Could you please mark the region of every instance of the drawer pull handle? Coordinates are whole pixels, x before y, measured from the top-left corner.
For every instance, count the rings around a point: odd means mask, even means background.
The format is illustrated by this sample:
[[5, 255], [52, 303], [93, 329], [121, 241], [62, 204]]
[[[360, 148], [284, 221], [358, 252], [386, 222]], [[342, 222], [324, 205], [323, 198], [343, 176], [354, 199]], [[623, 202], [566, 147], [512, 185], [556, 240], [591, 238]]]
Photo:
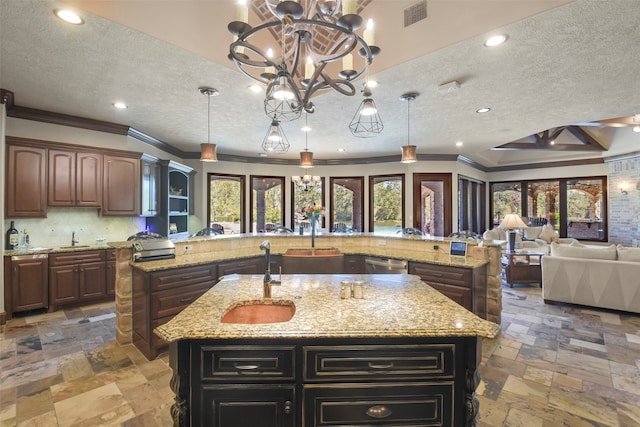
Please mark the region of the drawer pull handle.
[[292, 402], [290, 401], [285, 401], [284, 404], [284, 408], [283, 410], [286, 415], [291, 414], [292, 410]]
[[239, 371], [256, 371], [259, 369], [260, 365], [258, 364], [246, 365], [234, 364], [234, 368]]
[[393, 362], [392, 362], [385, 364], [378, 364], [371, 362], [368, 363], [369, 368], [379, 370], [388, 369], [393, 368], [394, 365]]
[[189, 297], [187, 298], [183, 298], [179, 300], [182, 304], [183, 303], [189, 302], [193, 300], [193, 297]]
[[188, 276], [183, 276], [182, 279], [184, 280], [188, 280], [192, 278], [194, 276], [190, 275]]
[[443, 274], [439, 273], [429, 273], [430, 276], [437, 277], [443, 277]]
[[379, 419], [386, 418], [392, 415], [392, 411], [387, 408], [386, 406], [382, 405], [376, 405], [367, 409], [366, 414], [371, 417]]

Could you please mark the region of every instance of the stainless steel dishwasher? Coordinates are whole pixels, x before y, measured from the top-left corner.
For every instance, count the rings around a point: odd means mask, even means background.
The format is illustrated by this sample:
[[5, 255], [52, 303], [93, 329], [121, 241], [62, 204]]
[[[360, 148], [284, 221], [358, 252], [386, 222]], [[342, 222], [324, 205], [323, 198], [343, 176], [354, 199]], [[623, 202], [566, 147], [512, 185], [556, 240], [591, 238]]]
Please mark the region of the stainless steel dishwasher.
[[366, 257], [365, 262], [366, 274], [408, 274], [408, 262], [404, 260], [399, 260], [386, 258], [372, 257]]

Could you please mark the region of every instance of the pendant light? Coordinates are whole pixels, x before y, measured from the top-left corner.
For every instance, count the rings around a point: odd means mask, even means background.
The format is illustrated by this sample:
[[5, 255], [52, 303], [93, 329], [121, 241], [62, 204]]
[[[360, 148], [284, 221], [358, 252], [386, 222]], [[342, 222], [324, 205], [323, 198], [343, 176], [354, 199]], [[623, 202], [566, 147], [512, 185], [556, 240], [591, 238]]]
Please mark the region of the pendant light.
[[384, 128], [375, 103], [372, 97], [372, 92], [367, 82], [364, 83], [363, 95], [365, 98], [361, 103], [349, 125], [349, 128], [354, 136], [363, 138], [374, 137], [381, 133]]
[[217, 89], [209, 87], [200, 87], [199, 89], [200, 93], [207, 96], [208, 102], [208, 118], [207, 122], [208, 128], [208, 134], [207, 143], [201, 143], [201, 155], [200, 160], [206, 162], [217, 162], [217, 148], [216, 144], [210, 143], [210, 100], [212, 96], [218, 96], [219, 92]]
[[263, 150], [268, 153], [280, 154], [288, 152], [290, 145], [283, 131], [279, 121], [274, 116], [262, 143]]
[[401, 95], [400, 99], [407, 102], [408, 111], [407, 116], [407, 145], [401, 147], [402, 153], [401, 163], [413, 163], [417, 161], [416, 150], [416, 146], [410, 144], [410, 103], [418, 97], [420, 93], [414, 92], [408, 92], [402, 95]]
[[308, 112], [305, 115], [305, 150], [302, 152], [300, 152], [300, 167], [306, 169], [313, 168], [313, 152], [308, 151], [308, 133], [310, 130], [308, 126]]

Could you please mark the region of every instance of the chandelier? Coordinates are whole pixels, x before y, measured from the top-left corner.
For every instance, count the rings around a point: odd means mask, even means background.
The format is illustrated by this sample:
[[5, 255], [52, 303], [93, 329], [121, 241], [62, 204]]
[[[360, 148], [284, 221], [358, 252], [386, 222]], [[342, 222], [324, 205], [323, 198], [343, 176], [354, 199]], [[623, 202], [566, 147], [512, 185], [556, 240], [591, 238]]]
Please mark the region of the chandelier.
[[[280, 121], [287, 121], [299, 118], [303, 110], [309, 113], [314, 111], [314, 105], [311, 99], [314, 94], [334, 90], [346, 96], [353, 96], [356, 92], [353, 82], [365, 73], [380, 49], [375, 46], [372, 21], [367, 26], [362, 37], [354, 32], [362, 25], [363, 19], [357, 13], [356, 0], [306, 0], [294, 1], [264, 0], [266, 8], [275, 19], [253, 27], [248, 24], [248, 8], [244, 1], [238, 3], [235, 20], [228, 24], [228, 29], [235, 37], [230, 46], [229, 57], [243, 74], [266, 85], [265, 112], [268, 117]], [[281, 51], [275, 52], [264, 44], [275, 38]]]
[[319, 176], [303, 175], [305, 176], [292, 176], [292, 182], [300, 186], [303, 191], [310, 191], [311, 188], [318, 184], [322, 183], [322, 178]]

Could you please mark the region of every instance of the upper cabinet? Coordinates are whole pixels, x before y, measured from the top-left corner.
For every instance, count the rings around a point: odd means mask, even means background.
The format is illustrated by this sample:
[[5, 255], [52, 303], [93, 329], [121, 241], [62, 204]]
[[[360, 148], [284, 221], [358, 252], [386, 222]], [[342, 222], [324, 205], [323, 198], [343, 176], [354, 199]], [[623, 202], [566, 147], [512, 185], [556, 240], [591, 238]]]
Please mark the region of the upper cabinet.
[[5, 205], [7, 218], [33, 217], [47, 217], [47, 149], [43, 147], [18, 145], [10, 144], [7, 137], [6, 162], [6, 196]]
[[160, 174], [161, 170], [158, 158], [145, 154], [143, 154], [141, 158], [141, 215], [143, 216], [150, 217], [158, 215], [160, 208]]
[[185, 238], [189, 236], [188, 224], [189, 215], [193, 213], [193, 197], [194, 179], [195, 171], [189, 167], [173, 161], [165, 161], [163, 160], [159, 162], [161, 171], [160, 206], [157, 216], [147, 218], [146, 225], [149, 230], [172, 239]]
[[125, 157], [109, 155], [104, 154], [104, 188], [101, 214], [104, 216], [135, 216], [140, 215], [140, 157]]
[[96, 153], [50, 149], [48, 155], [49, 175], [48, 188], [48, 206], [85, 207], [100, 207], [102, 203], [103, 177], [103, 155]]

